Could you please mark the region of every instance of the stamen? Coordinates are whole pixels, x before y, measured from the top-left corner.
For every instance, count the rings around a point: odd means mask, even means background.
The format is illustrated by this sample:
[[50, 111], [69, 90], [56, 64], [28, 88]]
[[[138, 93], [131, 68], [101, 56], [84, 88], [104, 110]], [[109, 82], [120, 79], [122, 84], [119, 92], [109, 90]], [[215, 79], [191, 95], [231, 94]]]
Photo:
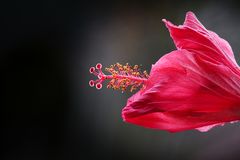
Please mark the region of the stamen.
[[106, 68], [106, 71], [110, 73], [110, 75], [107, 75], [102, 72], [102, 65], [103, 64], [100, 63], [96, 64], [96, 70], [95, 67], [91, 67], [89, 70], [90, 73], [93, 74], [98, 77], [98, 79], [94, 81], [92, 80], [89, 81], [89, 85], [93, 88], [94, 84], [97, 89], [101, 89], [102, 88], [102, 84], [105, 80], [109, 79], [110, 80], [108, 84], [107, 83], [107, 88], [119, 89], [123, 91], [122, 92], [126, 90], [129, 86], [131, 88], [129, 88], [131, 92], [135, 90], [140, 87], [144, 86], [144, 83], [147, 81], [148, 75], [146, 71], [142, 72], [140, 70], [139, 66], [137, 65], [132, 66], [127, 63], [124, 65], [122, 65], [118, 63], [115, 64], [110, 66], [109, 68]]

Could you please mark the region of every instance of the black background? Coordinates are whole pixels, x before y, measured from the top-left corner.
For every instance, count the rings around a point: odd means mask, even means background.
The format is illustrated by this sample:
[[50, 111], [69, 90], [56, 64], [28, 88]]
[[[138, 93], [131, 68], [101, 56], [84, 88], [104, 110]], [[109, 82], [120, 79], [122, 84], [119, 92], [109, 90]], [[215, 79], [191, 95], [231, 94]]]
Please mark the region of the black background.
[[[163, 131], [155, 131], [124, 123], [121, 119], [121, 110], [130, 94], [124, 94], [104, 89], [97, 91], [87, 86], [91, 77], [88, 73], [88, 68], [98, 62], [102, 62], [105, 67], [118, 61], [142, 64], [148, 71], [153, 63], [158, 60], [161, 56], [175, 48], [164, 26], [161, 22], [161, 18], [166, 18], [177, 24], [182, 24], [186, 12], [190, 10], [194, 11], [206, 27], [212, 29], [228, 40], [232, 46], [235, 53], [239, 53], [240, 42], [239, 15], [240, 4], [235, 1], [218, 2], [210, 1], [206, 2], [188, 1], [148, 1], [142, 2], [114, 1], [110, 2], [76, 1], [40, 1], [9, 1], [0, 3], [1, 25], [0, 37], [1, 41], [0, 61], [1, 67], [1, 90], [3, 94], [1, 104], [1, 119], [2, 123], [1, 132], [1, 139], [2, 153], [0, 159], [4, 160], [81, 159], [167, 159], [239, 159], [240, 130], [238, 125], [228, 125], [221, 128], [217, 128], [205, 133], [194, 131], [188, 131], [174, 134]], [[240, 58], [236, 54], [237, 61]]]

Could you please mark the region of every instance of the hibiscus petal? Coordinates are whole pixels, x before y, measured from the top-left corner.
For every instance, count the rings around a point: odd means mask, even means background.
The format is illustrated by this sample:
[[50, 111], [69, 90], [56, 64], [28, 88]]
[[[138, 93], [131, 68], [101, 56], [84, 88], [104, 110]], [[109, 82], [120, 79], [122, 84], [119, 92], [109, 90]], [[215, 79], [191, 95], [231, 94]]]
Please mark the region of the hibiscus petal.
[[217, 58], [228, 65], [229, 65], [229, 61], [233, 63], [236, 66], [238, 66], [234, 57], [234, 55], [230, 46], [227, 41], [221, 38], [215, 33], [206, 29], [198, 20], [194, 14], [195, 13], [189, 12], [188, 12], [186, 16], [185, 21], [183, 25], [177, 26], [174, 25], [170, 22], [164, 19], [163, 20], [169, 30], [170, 34], [173, 39], [175, 44], [178, 49], [184, 49], [204, 52], [207, 56], [214, 57], [219, 57]]
[[195, 128], [198, 130], [202, 132], [206, 132], [213, 128], [214, 127], [218, 126], [222, 126], [225, 124], [223, 123], [218, 123], [220, 124], [215, 124], [211, 125], [198, 128]]
[[[134, 95], [128, 100], [127, 104], [122, 113], [123, 119], [128, 122], [151, 128], [167, 130], [173, 132], [197, 128], [203, 130], [209, 129], [215, 125], [240, 119], [240, 104], [239, 100], [240, 96], [240, 85], [239, 76], [227, 67], [221, 64], [217, 64], [209, 62], [209, 59], [199, 56], [199, 54], [182, 49], [170, 53], [161, 58], [152, 68], [151, 73], [145, 88]], [[206, 127], [204, 129], [199, 127]]]
[[203, 33], [207, 33], [207, 29], [201, 24], [193, 12], [187, 12], [183, 26], [185, 26], [193, 29]]
[[231, 48], [228, 43], [213, 32], [209, 31], [200, 23], [192, 12], [188, 12], [184, 24], [179, 26], [175, 26], [170, 22], [163, 20], [168, 28], [178, 50], [172, 52], [164, 56], [152, 67], [149, 78], [146, 83], [145, 88], [138, 92], [129, 99], [126, 106], [122, 112], [122, 116], [125, 121], [146, 127], [165, 130], [173, 132], [181, 131], [191, 129], [196, 129], [202, 131], [206, 131], [217, 125], [222, 125], [226, 122], [230, 122], [240, 120], [240, 76], [239, 67], [236, 62]]

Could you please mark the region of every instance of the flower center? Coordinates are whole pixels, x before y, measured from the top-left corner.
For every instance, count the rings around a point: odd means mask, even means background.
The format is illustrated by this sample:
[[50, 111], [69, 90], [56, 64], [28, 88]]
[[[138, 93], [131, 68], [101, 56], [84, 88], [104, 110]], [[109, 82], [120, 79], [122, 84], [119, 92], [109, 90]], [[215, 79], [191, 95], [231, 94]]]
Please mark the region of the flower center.
[[102, 72], [102, 64], [98, 63], [95, 67], [91, 67], [89, 70], [90, 73], [93, 74], [99, 78], [96, 80], [90, 80], [89, 83], [90, 86], [93, 87], [95, 86], [98, 90], [102, 88], [102, 84], [105, 80], [109, 80], [109, 83], [107, 84], [107, 88], [112, 88], [115, 90], [120, 89], [123, 93], [129, 87], [131, 92], [135, 90], [139, 87], [142, 87], [147, 80], [149, 76], [146, 71], [142, 72], [141, 71], [138, 65], [136, 65], [132, 66], [127, 63], [124, 65], [117, 63], [113, 65], [112, 65], [108, 68], [106, 68], [106, 71], [110, 73], [110, 75], [107, 75]]

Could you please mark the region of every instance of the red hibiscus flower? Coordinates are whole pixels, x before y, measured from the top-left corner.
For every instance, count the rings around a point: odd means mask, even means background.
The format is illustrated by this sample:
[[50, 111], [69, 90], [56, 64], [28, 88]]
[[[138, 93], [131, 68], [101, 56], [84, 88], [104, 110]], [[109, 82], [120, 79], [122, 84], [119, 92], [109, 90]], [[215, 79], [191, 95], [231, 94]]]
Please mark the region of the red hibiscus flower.
[[[240, 120], [240, 68], [236, 62], [231, 48], [227, 41], [221, 38], [215, 33], [206, 29], [197, 19], [193, 12], [188, 12], [183, 25], [177, 26], [164, 19], [163, 21], [166, 25], [177, 48], [177, 50], [171, 52], [162, 57], [153, 65], [149, 76], [144, 72], [143, 74], [138, 68], [123, 66], [119, 64], [107, 69], [113, 75], [104, 75], [101, 70], [96, 72], [94, 67], [89, 71], [99, 76], [97, 81], [90, 81], [90, 86], [96, 85], [97, 88], [102, 88], [101, 82], [106, 79], [112, 79], [108, 86], [116, 89], [120, 88], [124, 90], [131, 85], [133, 90], [139, 86], [143, 86], [141, 90], [128, 99], [127, 104], [122, 111], [122, 116], [124, 121], [149, 128], [165, 130], [172, 132], [176, 132], [185, 130], [196, 129], [202, 131], [206, 131], [217, 125], [222, 125], [226, 122], [231, 122]], [[101, 69], [98, 65], [97, 69]]]

